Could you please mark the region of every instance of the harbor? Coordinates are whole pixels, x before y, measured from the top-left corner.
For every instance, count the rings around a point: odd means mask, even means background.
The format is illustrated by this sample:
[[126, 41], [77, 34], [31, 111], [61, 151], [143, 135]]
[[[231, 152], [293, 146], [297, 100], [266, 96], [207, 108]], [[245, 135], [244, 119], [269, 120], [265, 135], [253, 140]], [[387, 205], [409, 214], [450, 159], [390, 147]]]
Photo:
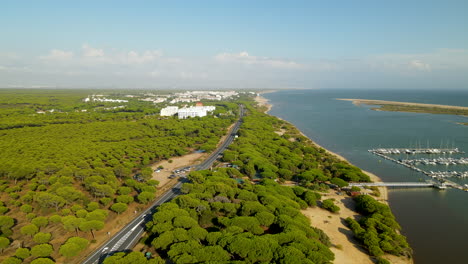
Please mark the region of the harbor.
[[464, 154], [464, 152], [459, 150], [458, 148], [377, 148], [379, 149], [375, 149], [369, 150], [369, 152], [381, 154], [414, 154]]
[[[468, 178], [468, 171], [458, 171], [454, 170], [440, 171], [427, 171], [415, 166], [418, 165], [443, 165], [447, 166], [454, 165], [468, 165], [468, 158], [464, 157], [456, 158], [448, 157], [427, 158], [405, 159], [391, 157], [390, 155], [405, 155], [425, 154], [430, 155], [453, 154], [461, 154], [465, 153], [457, 148], [444, 148], [446, 149], [434, 148], [380, 148], [376, 149], [372, 149], [367, 151], [382, 158], [391, 161], [415, 171], [419, 172], [441, 183], [445, 187], [449, 187], [466, 191], [468, 191], [468, 185], [461, 185], [448, 179], [452, 177], [461, 178]], [[438, 189], [444, 189], [443, 187]]]

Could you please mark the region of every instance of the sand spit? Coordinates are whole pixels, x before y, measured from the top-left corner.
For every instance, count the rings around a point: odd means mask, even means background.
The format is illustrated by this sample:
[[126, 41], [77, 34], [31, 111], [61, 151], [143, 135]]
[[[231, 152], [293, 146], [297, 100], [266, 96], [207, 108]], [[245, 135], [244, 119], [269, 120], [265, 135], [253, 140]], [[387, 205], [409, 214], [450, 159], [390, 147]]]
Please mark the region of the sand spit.
[[353, 104], [357, 105], [361, 104], [374, 105], [393, 105], [410, 106], [431, 107], [445, 109], [447, 109], [468, 110], [468, 107], [460, 106], [445, 105], [435, 104], [426, 104], [420, 103], [404, 102], [390, 101], [380, 100], [358, 99], [356, 99], [336, 98], [336, 100], [349, 101], [353, 102]]

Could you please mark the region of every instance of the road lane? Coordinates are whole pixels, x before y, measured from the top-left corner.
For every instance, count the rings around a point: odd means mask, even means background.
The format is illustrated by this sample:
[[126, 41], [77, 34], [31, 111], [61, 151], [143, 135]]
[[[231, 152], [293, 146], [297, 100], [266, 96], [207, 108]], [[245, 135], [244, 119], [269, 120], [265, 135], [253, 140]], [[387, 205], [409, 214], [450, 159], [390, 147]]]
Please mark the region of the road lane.
[[[187, 181], [186, 179], [181, 179], [176, 185], [157, 200], [153, 204], [134, 219], [100, 247], [91, 255], [81, 263], [86, 264], [93, 264], [100, 263], [109, 255], [116, 252], [132, 249], [138, 241], [141, 236], [145, 231], [145, 226], [151, 219], [158, 206], [172, 199], [180, 194], [180, 189], [183, 183]], [[243, 105], [240, 105], [240, 111], [239, 118], [231, 130], [223, 143], [202, 163], [196, 167], [196, 170], [202, 170], [210, 168], [219, 155], [232, 143], [242, 123], [242, 118], [244, 115], [245, 110]]]

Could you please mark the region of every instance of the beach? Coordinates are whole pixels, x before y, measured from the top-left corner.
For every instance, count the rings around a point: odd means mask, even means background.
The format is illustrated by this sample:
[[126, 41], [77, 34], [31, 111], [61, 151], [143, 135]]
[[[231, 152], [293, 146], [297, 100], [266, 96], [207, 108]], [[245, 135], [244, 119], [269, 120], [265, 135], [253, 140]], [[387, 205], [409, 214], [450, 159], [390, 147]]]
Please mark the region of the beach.
[[[322, 230], [328, 235], [333, 246], [331, 249], [335, 255], [335, 263], [358, 264], [375, 263], [367, 252], [354, 237], [352, 232], [345, 223], [344, 219], [350, 217], [355, 219], [360, 217], [354, 207], [354, 202], [351, 197], [335, 191], [331, 190], [323, 195], [326, 199], [331, 198], [335, 199], [336, 204], [341, 208], [339, 213], [332, 213], [319, 207], [311, 207], [301, 211], [306, 216], [310, 219], [313, 226]], [[265, 107], [265, 113], [269, 112], [273, 105], [265, 98], [260, 95], [267, 93], [267, 91], [259, 94], [255, 99], [259, 106]], [[413, 260], [402, 257], [398, 257], [386, 254], [384, 257], [393, 263], [402, 264], [408, 264], [413, 263]], [[388, 192], [386, 187], [379, 187], [380, 197], [376, 197], [377, 200], [388, 205]], [[325, 149], [325, 151], [341, 160], [348, 162], [343, 156], [328, 150], [324, 148], [309, 138], [312, 143], [318, 147]], [[366, 171], [362, 171], [370, 177], [373, 182], [381, 182], [381, 179], [376, 175]], [[307, 137], [298, 129], [303, 136]], [[278, 118], [288, 123], [290, 123], [280, 118]], [[276, 133], [282, 133], [280, 131]]]
[[267, 113], [271, 110], [272, 106], [272, 104], [270, 104], [268, 99], [267, 99], [260, 95], [267, 93], [276, 92], [274, 91], [261, 91], [263, 92], [259, 92], [257, 96], [255, 97], [255, 101], [257, 102], [259, 106], [264, 107], [266, 107], [266, 109], [265, 113]]

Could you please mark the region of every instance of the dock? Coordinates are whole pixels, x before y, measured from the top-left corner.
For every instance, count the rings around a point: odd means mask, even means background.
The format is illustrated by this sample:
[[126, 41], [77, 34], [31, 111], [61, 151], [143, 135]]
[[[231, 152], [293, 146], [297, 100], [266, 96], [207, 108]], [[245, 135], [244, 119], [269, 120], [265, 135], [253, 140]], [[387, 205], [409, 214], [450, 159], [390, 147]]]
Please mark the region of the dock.
[[398, 161], [412, 165], [420, 165], [418, 164], [427, 165], [443, 165], [447, 166], [452, 165], [468, 165], [468, 158], [464, 157], [460, 158], [434, 158], [430, 159], [426, 158], [414, 159], [406, 159], [400, 160]]
[[458, 148], [379, 148], [375, 149], [372, 149], [368, 152], [383, 154], [464, 154], [464, 152], [459, 150]]
[[352, 186], [361, 187], [366, 187], [364, 186], [371, 187], [434, 187], [434, 183], [416, 182], [366, 182], [362, 183], [349, 183], [349, 186], [354, 187]]
[[[467, 191], [467, 188], [447, 179], [451, 177], [465, 178], [468, 177], [468, 171], [426, 171], [415, 166], [420, 164], [429, 165], [464, 165], [468, 164], [468, 158], [443, 158], [441, 157], [429, 159], [425, 158], [415, 159], [397, 159], [390, 156], [390, 155], [413, 154], [458, 154], [465, 153], [457, 148], [436, 149], [438, 148], [380, 148], [368, 150], [368, 151], [373, 154], [401, 165], [410, 169], [421, 173], [436, 180], [445, 186]], [[404, 184], [407, 184], [407, 187], [432, 187], [435, 185], [427, 186], [423, 186], [430, 183], [391, 183], [395, 187], [399, 186], [404, 187]], [[366, 186], [372, 186], [371, 184]]]

